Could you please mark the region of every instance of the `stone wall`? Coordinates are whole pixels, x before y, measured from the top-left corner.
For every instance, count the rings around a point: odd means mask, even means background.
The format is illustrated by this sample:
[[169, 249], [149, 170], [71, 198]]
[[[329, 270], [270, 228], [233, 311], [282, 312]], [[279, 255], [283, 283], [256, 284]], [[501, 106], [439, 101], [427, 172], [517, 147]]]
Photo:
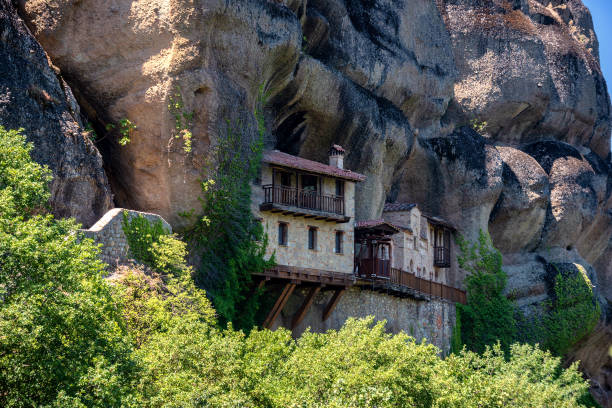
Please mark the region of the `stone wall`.
[[[388, 321], [386, 327], [389, 332], [396, 333], [403, 331], [419, 340], [425, 339], [439, 348], [445, 356], [450, 351], [450, 342], [455, 321], [455, 303], [439, 300], [426, 301], [409, 298], [400, 298], [377, 292], [353, 286], [344, 293], [333, 312], [326, 321], [322, 321], [322, 314], [334, 291], [320, 291], [304, 319], [293, 331], [293, 335], [297, 337], [308, 328], [315, 332], [323, 332], [330, 329], [339, 329], [349, 317], [361, 318], [373, 315], [377, 321], [382, 320]], [[272, 327], [290, 327], [295, 312], [299, 309], [309, 289], [296, 289]]]
[[139, 216], [143, 216], [151, 223], [161, 221], [165, 229], [170, 232], [173, 231], [171, 227], [160, 215], [119, 208], [114, 208], [109, 211], [88, 230], [82, 230], [85, 236], [92, 239], [97, 243], [102, 244], [100, 259], [112, 267], [125, 262], [129, 261], [129, 246], [125, 235], [123, 231], [123, 212], [127, 211], [129, 219]]
[[[268, 236], [267, 256], [275, 255], [277, 265], [284, 265], [338, 272], [353, 273], [354, 259], [354, 212], [355, 182], [345, 181], [345, 215], [350, 217], [350, 221], [345, 223], [339, 223], [311, 218], [298, 217], [265, 211], [260, 211], [259, 206], [264, 200], [262, 185], [272, 184], [272, 172], [270, 167], [264, 163], [262, 168], [261, 185], [252, 185], [252, 210], [254, 215], [262, 220], [265, 232]], [[322, 194], [335, 194], [335, 178], [321, 176], [323, 180], [322, 185]], [[287, 245], [278, 245], [278, 226], [280, 222], [288, 224], [288, 240]], [[312, 250], [308, 248], [308, 230], [311, 226], [317, 229], [316, 247]], [[343, 253], [335, 253], [335, 231], [343, 231]], [[295, 183], [295, 179], [292, 175], [292, 183]]]

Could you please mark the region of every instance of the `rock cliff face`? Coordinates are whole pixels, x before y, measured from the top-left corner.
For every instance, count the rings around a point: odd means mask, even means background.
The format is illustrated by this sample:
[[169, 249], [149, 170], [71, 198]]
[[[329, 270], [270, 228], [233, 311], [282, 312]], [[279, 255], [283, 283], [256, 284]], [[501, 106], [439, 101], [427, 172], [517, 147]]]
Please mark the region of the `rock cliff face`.
[[35, 146], [33, 151], [34, 159], [50, 167], [54, 177], [50, 187], [52, 195], [51, 204], [56, 215], [62, 217], [72, 216], [87, 226], [91, 225], [112, 206], [112, 196], [102, 165], [102, 158], [85, 133], [81, 121], [79, 107], [70, 88], [50, 63], [45, 52], [20, 18], [9, 0], [0, 0], [0, 125], [8, 129], [24, 128], [24, 133]]
[[[185, 225], [178, 212], [196, 207], [202, 167], [210, 148], [228, 120], [251, 129], [254, 100], [261, 85], [270, 94], [266, 113], [269, 130], [268, 145], [315, 160], [325, 160], [327, 146], [333, 142], [347, 146], [346, 166], [369, 176], [357, 192], [357, 219], [379, 218], [384, 202], [416, 201], [426, 211], [450, 219], [466, 237], [475, 237], [480, 229], [488, 230], [504, 255], [512, 291], [519, 294], [518, 304], [526, 310], [547, 299], [543, 262], [576, 262], [590, 271], [605, 312], [599, 329], [577, 347], [571, 357], [584, 359], [583, 367], [593, 380], [595, 394], [609, 407], [606, 395], [612, 387], [609, 360], [584, 357], [610, 344], [608, 303], [612, 301], [612, 166], [610, 162], [610, 100], [598, 61], [598, 45], [589, 13], [580, 0], [366, 0], [241, 0], [110, 1], [21, 0], [21, 15], [77, 94], [81, 107], [99, 128], [127, 117], [138, 126], [126, 148], [118, 146], [115, 134], [100, 142], [119, 205], [162, 214], [176, 229]], [[193, 112], [193, 150], [186, 154], [167, 103], [179, 93], [186, 112]]]

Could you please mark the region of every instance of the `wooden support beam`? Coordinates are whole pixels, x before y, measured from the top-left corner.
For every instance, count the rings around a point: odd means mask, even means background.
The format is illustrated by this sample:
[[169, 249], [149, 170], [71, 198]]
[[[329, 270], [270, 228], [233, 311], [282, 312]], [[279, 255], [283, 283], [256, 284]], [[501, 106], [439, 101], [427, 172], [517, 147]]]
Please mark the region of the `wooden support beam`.
[[316, 286], [311, 288], [300, 308], [296, 313], [293, 319], [291, 328], [294, 329], [302, 321], [313, 302], [315, 297], [320, 290], [322, 286]]
[[325, 321], [330, 316], [346, 289], [347, 288], [339, 288], [341, 289], [336, 289], [336, 290], [333, 295], [325, 309], [322, 316], [322, 320]]
[[287, 283], [284, 287], [281, 294], [272, 308], [269, 313], [263, 324], [263, 328], [270, 328], [284, 307], [291, 294], [297, 285], [293, 283]]

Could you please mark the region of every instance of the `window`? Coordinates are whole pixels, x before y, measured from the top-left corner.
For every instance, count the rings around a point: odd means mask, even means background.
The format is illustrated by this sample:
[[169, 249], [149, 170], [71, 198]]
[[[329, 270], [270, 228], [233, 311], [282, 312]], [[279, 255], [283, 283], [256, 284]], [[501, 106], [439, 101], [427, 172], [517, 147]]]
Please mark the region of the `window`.
[[344, 181], [342, 180], [338, 180], [337, 178], [336, 183], [336, 196], [341, 197], [345, 196], [344, 195]]
[[312, 250], [316, 250], [317, 246], [317, 228], [313, 227], [309, 227], [308, 230], [308, 249]]
[[343, 252], [343, 238], [344, 232], [340, 231], [336, 231], [335, 236], [335, 253], [342, 254]]
[[305, 175], [301, 175], [301, 187], [304, 192], [314, 192], [318, 191], [318, 178], [317, 176], [309, 175], [303, 174]]
[[281, 223], [283, 222], [279, 223], [278, 234], [278, 244], [283, 246], [287, 246], [288, 238], [288, 224], [286, 223]]
[[280, 174], [280, 178], [281, 186], [286, 187], [291, 187], [291, 175], [290, 173], [282, 172]]

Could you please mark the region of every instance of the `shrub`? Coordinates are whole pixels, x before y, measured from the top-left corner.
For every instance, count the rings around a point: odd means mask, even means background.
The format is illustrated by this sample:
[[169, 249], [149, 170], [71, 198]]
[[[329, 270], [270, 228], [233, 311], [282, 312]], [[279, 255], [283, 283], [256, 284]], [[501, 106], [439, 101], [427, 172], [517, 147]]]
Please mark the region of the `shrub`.
[[130, 387], [136, 367], [131, 353], [132, 349], [121, 315], [111, 289], [102, 279], [102, 264], [97, 258], [98, 250], [91, 240], [81, 238], [77, 232], [78, 225], [70, 220], [58, 221], [47, 215], [37, 214], [45, 205], [49, 195], [46, 186], [49, 179], [48, 171], [31, 160], [28, 155], [32, 148], [18, 132], [0, 129], [0, 255], [0, 381], [0, 407], [43, 406], [49, 404], [57, 406], [117, 407], [130, 405]]
[[552, 265], [557, 272], [554, 281], [552, 300], [547, 303], [548, 310], [542, 319], [541, 324], [545, 331], [543, 338], [539, 339], [544, 347], [557, 355], [564, 355], [575, 344], [593, 330], [599, 320], [601, 313], [600, 307], [593, 293], [593, 287], [583, 266], [578, 264], [574, 264], [577, 273], [573, 274], [569, 271], [562, 272], [557, 266]]
[[458, 241], [462, 253], [458, 258], [459, 266], [467, 271], [468, 275], [465, 280], [467, 289], [467, 305], [457, 304], [457, 314], [460, 320], [461, 339], [470, 351], [483, 352], [486, 346], [500, 342], [503, 349], [507, 350], [516, 337], [516, 322], [514, 318], [515, 308], [513, 304], [504, 294], [507, 278], [506, 274], [502, 269], [502, 255], [492, 245], [490, 237], [481, 230], [477, 243], [470, 243], [460, 237]]
[[139, 215], [130, 218], [127, 211], [123, 212], [123, 228], [129, 247], [130, 255], [139, 262], [161, 273], [179, 276], [189, 269], [186, 263], [185, 258], [187, 254], [186, 244], [178, 238], [176, 234], [172, 234], [164, 228], [161, 219], [151, 223], [146, 217]]

